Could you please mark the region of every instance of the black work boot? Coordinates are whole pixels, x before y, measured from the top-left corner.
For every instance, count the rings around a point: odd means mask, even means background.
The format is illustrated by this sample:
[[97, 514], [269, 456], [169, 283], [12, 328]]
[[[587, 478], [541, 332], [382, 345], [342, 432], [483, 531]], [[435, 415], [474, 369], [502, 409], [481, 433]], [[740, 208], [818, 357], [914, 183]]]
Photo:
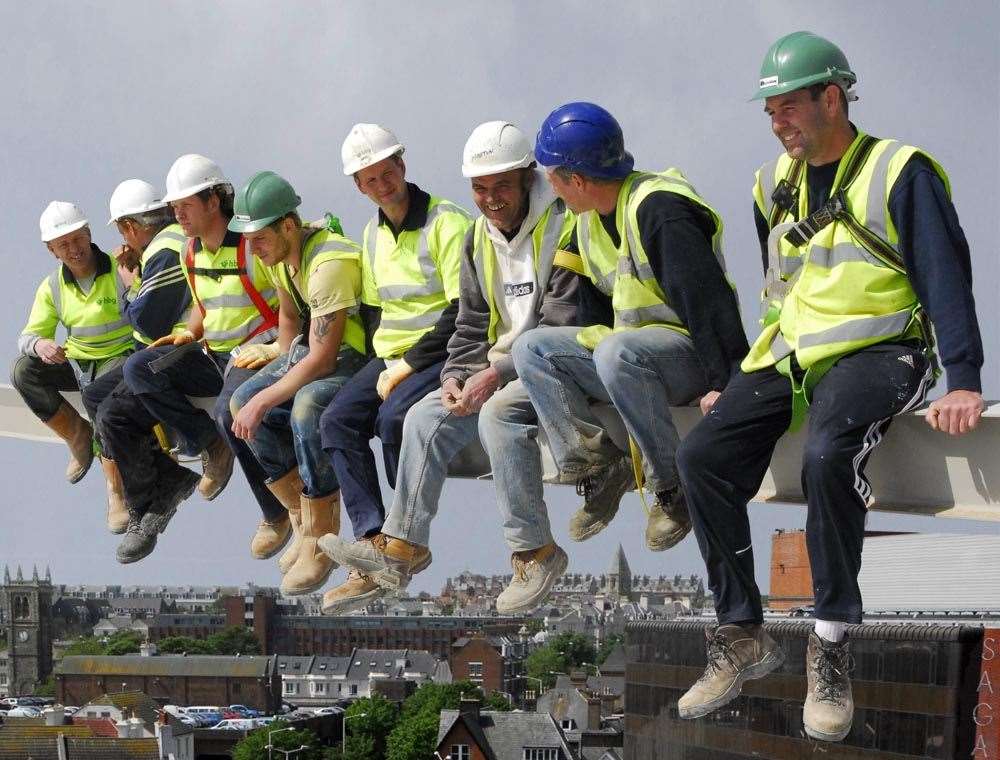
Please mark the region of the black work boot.
[[646, 546], [653, 551], [663, 551], [672, 547], [682, 540], [691, 531], [691, 522], [685, 496], [682, 488], [678, 485], [673, 489], [657, 492], [655, 501], [650, 511], [645, 532]]
[[116, 558], [119, 563], [127, 564], [141, 560], [153, 552], [156, 544], [157, 533], [144, 528], [142, 524], [142, 514], [129, 506], [129, 521], [123, 537], [116, 550]]
[[596, 535], [606, 527], [617, 513], [621, 499], [625, 493], [633, 488], [635, 483], [631, 460], [623, 456], [616, 459], [606, 466], [578, 480], [576, 486], [577, 494], [584, 497], [584, 504], [571, 518], [568, 529], [570, 538], [575, 541], [583, 541]]
[[157, 534], [164, 532], [170, 520], [176, 512], [178, 506], [192, 494], [199, 483], [200, 477], [195, 473], [187, 468], [176, 465], [171, 473], [162, 475], [157, 480], [153, 498], [141, 520], [144, 530]]
[[842, 741], [851, 730], [854, 706], [849, 674], [853, 667], [853, 659], [850, 654], [846, 635], [840, 642], [829, 642], [813, 632], [809, 635], [806, 659], [808, 692], [804, 703], [803, 720], [805, 731], [811, 738], [827, 741]]

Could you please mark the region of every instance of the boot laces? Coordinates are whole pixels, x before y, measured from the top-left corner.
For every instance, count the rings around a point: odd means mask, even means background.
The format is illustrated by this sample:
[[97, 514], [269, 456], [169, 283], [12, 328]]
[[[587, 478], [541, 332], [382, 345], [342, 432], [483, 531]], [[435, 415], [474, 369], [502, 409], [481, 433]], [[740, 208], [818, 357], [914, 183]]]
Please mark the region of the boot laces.
[[732, 645], [723, 634], [715, 630], [707, 639], [706, 647], [707, 651], [707, 667], [700, 681], [708, 680], [723, 669], [724, 664], [728, 663], [734, 672], [739, 669], [734, 654]]
[[589, 476], [579, 479], [576, 483], [576, 494], [583, 497], [585, 501], [589, 501], [595, 490], [594, 476]]
[[385, 554], [389, 538], [386, 534], [378, 533], [370, 539], [372, 545], [375, 550], [381, 554]]
[[830, 703], [839, 704], [843, 695], [848, 675], [854, 668], [854, 662], [853, 658], [844, 646], [820, 646], [815, 656], [813, 666], [817, 676], [817, 681], [815, 687], [816, 700]]
[[529, 562], [520, 557], [516, 554], [512, 556], [513, 582], [522, 585], [526, 584], [529, 580], [528, 573], [528, 568]]

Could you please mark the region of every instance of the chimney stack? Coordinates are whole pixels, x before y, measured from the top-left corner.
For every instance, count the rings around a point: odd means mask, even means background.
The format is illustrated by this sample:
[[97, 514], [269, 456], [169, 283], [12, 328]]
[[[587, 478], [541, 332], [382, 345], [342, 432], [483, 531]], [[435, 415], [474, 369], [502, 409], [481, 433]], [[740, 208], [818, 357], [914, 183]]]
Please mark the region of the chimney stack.
[[479, 699], [472, 697], [467, 697], [463, 694], [460, 699], [459, 714], [477, 723], [479, 722], [481, 704]]

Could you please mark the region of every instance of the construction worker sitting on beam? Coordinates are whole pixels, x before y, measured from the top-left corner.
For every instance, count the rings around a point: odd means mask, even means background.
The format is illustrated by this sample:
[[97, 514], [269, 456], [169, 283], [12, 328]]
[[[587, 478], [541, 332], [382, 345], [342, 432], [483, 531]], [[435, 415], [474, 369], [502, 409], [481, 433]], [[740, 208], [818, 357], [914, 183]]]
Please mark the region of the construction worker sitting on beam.
[[[644, 532], [647, 548], [664, 551], [688, 534], [690, 523], [674, 460], [679, 437], [668, 407], [688, 404], [724, 387], [748, 348], [734, 290], [727, 279], [722, 251], [722, 220], [677, 168], [658, 173], [635, 171], [618, 123], [609, 112], [592, 103], [580, 102], [557, 107], [546, 119], [538, 133], [534, 152], [556, 194], [579, 216], [574, 240], [590, 282], [581, 287], [589, 302], [605, 303], [604, 324], [593, 324], [598, 308], [586, 308], [580, 322], [590, 326], [531, 330], [516, 341], [513, 352], [516, 367], [544, 427], [562, 479], [575, 482], [586, 503], [570, 520], [570, 537], [580, 542], [597, 534], [611, 521], [637, 472], [655, 497]], [[632, 457], [617, 447], [590, 407], [594, 400], [615, 405], [631, 440]]]
[[[579, 257], [560, 250], [571, 240], [575, 219], [535, 167], [531, 142], [511, 122], [493, 121], [477, 126], [465, 145], [462, 172], [471, 182], [473, 198], [482, 214], [466, 236], [462, 260], [459, 311], [440, 385], [411, 408], [405, 420], [394, 501], [380, 534], [371, 541], [346, 542], [329, 536], [323, 544], [336, 561], [371, 576], [384, 591], [405, 587], [412, 575], [430, 564], [430, 525], [435, 516], [451, 460], [470, 444], [480, 440], [488, 453], [506, 540], [511, 552], [515, 579], [496, 601], [499, 614], [526, 611], [540, 604], [567, 564], [566, 554], [553, 541], [544, 504], [541, 457], [537, 440], [537, 419], [525, 389], [518, 378], [509, 349], [518, 335], [537, 326], [575, 325], [578, 274], [564, 265], [571, 258], [579, 269]], [[336, 611], [349, 610], [347, 599]]]
[[[75, 204], [53, 200], [40, 217], [41, 240], [60, 264], [37, 288], [28, 321], [18, 341], [19, 355], [11, 371], [11, 381], [31, 411], [66, 443], [71, 453], [65, 476], [71, 484], [83, 479], [94, 459], [94, 428], [63, 398], [62, 392], [83, 391], [84, 405], [91, 420], [96, 419], [97, 407], [106, 392], [121, 380], [123, 363], [133, 348], [131, 329], [124, 313], [126, 287], [114, 259], [93, 244], [87, 219]], [[118, 489], [118, 473], [112, 460], [103, 461], [109, 492], [109, 528], [118, 533], [123, 529], [119, 500], [112, 498]], [[63, 346], [56, 342], [56, 329], [61, 323], [67, 334]]]
[[367, 362], [364, 329], [359, 313], [361, 290], [361, 247], [339, 233], [339, 223], [330, 218], [335, 230], [323, 225], [304, 227], [297, 211], [301, 201], [290, 184], [275, 172], [258, 172], [237, 194], [229, 229], [242, 234], [251, 253], [276, 272], [281, 312], [298, 313], [303, 323], [301, 341], [287, 354], [274, 359], [235, 391], [230, 402], [233, 434], [248, 444], [267, 474], [267, 486], [287, 510], [285, 519], [274, 522], [263, 519], [251, 543], [251, 555], [262, 560], [278, 553], [292, 535], [292, 544], [277, 562], [282, 573], [281, 591], [290, 595], [309, 593], [323, 585], [333, 565], [316, 543], [326, 533], [339, 534], [340, 520], [339, 484], [330, 459], [321, 447], [319, 418], [347, 380]]
[[[379, 436], [389, 485], [396, 486], [404, 417], [411, 406], [439, 386], [449, 338], [454, 333], [459, 297], [459, 275], [463, 241], [471, 223], [467, 212], [449, 201], [430, 195], [405, 179], [404, 147], [392, 132], [375, 124], [355, 124], [341, 148], [345, 175], [352, 176], [358, 189], [376, 205], [379, 211], [364, 229], [362, 262], [362, 303], [380, 309], [378, 326], [373, 333], [374, 357], [340, 390], [320, 421], [324, 449], [331, 455], [342, 498], [357, 541], [371, 542], [379, 536], [386, 515], [370, 440]], [[323, 608], [326, 613], [357, 605], [383, 594], [378, 584], [368, 575], [352, 569], [346, 582], [324, 595]]]
[[851, 661], [845, 628], [862, 622], [862, 599], [858, 583], [870, 487], [863, 470], [893, 417], [920, 404], [934, 379], [932, 320], [948, 380], [948, 394], [931, 404], [926, 418], [933, 428], [959, 435], [976, 426], [983, 409], [980, 381], [983, 353], [972, 290], [969, 248], [950, 197], [947, 173], [928, 153], [897, 141], [871, 137], [850, 123], [847, 110], [857, 78], [842, 51], [830, 41], [808, 32], [795, 32], [776, 41], [765, 56], [754, 100], [760, 100], [784, 152], [757, 171], [754, 192], [755, 219], [766, 273], [763, 330], [728, 386], [703, 404], [711, 410], [690, 433], [678, 450], [678, 465], [720, 623], [708, 639], [706, 672], [678, 701], [679, 716], [696, 719], [737, 698], [744, 681], [762, 677], [782, 664], [785, 653], [764, 629], [761, 597], [754, 579], [754, 559], [747, 505], [760, 486], [778, 439], [809, 412], [801, 479], [808, 506], [807, 541], [815, 598], [815, 630], [809, 637], [806, 662], [808, 688], [803, 711], [804, 731], [815, 740], [841, 741], [851, 730], [854, 707], [849, 676]]
[[[151, 184], [139, 179], [128, 179], [119, 184], [111, 196], [109, 225], [114, 224], [125, 242], [112, 253], [118, 262], [118, 274], [128, 289], [124, 301], [124, 312], [131, 326], [136, 349], [140, 350], [162, 336], [183, 328], [190, 305], [190, 296], [180, 268], [179, 254], [183, 251], [186, 239], [169, 206]], [[104, 443], [101, 460], [108, 480], [108, 525], [110, 532], [118, 534], [125, 532], [129, 522], [128, 497], [110, 445]], [[130, 395], [120, 373], [107, 373], [85, 388], [84, 400], [95, 394], [101, 399], [93, 422], [95, 429], [100, 430], [100, 419], [109, 407], [139, 403]], [[188, 472], [167, 457], [156, 464], [162, 482], [190, 477]], [[157, 443], [154, 436], [148, 435], [145, 444], [155, 450]], [[133, 494], [133, 500], [146, 498], [146, 494]]]

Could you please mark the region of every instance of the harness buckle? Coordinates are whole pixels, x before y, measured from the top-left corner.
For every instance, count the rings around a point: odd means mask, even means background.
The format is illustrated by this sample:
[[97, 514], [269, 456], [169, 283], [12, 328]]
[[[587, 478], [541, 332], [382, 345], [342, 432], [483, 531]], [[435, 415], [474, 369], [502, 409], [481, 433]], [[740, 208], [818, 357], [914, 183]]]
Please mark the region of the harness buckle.
[[798, 201], [799, 189], [783, 177], [778, 183], [772, 194], [771, 199], [775, 204], [787, 212], [796, 206]]

